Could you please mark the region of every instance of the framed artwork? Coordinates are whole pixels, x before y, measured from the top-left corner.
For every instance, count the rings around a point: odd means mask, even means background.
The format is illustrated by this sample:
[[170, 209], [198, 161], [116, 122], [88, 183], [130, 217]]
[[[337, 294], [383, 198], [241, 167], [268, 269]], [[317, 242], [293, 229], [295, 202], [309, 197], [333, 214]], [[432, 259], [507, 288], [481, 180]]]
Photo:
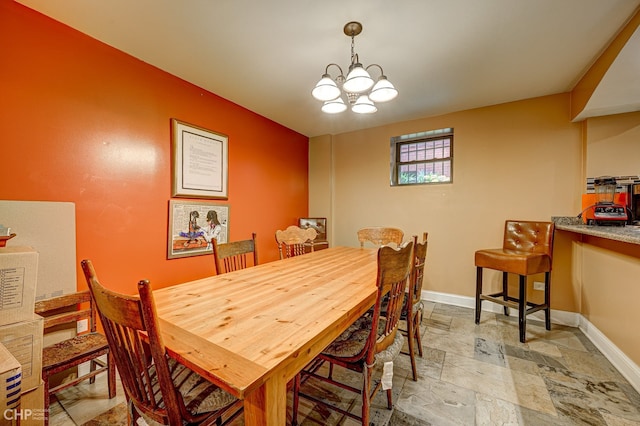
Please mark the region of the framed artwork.
[[170, 200], [169, 205], [168, 240], [168, 259], [187, 257], [208, 254], [212, 254], [212, 238], [216, 239], [218, 243], [228, 243], [229, 227], [229, 206], [209, 201], [202, 201]]
[[326, 226], [327, 218], [299, 218], [299, 227], [304, 229], [309, 227], [313, 228], [317, 231], [318, 235], [316, 241], [327, 241], [327, 230]]
[[201, 198], [209, 198], [228, 199], [228, 137], [172, 118], [172, 174], [173, 180], [172, 197]]

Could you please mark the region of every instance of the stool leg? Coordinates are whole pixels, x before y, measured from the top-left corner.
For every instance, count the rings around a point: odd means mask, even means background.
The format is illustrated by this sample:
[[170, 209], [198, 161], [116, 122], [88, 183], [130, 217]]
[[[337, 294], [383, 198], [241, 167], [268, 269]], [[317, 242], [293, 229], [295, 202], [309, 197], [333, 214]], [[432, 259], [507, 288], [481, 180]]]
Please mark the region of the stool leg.
[[480, 320], [481, 306], [482, 301], [480, 297], [482, 291], [483, 267], [477, 267], [476, 286], [476, 295], [475, 318], [475, 324], [479, 324]]
[[[508, 274], [507, 272], [503, 272], [503, 278], [502, 282], [503, 290], [503, 299], [505, 302], [508, 301]], [[503, 308], [505, 316], [509, 316], [509, 311], [510, 313], [509, 307], [505, 305]]]
[[545, 322], [546, 330], [551, 330], [550, 313], [550, 272], [545, 272], [545, 302], [546, 307], [544, 311], [545, 313]]
[[525, 344], [526, 338], [526, 280], [526, 276], [520, 274], [519, 285], [519, 299], [518, 303], [519, 307], [519, 328], [520, 342]]

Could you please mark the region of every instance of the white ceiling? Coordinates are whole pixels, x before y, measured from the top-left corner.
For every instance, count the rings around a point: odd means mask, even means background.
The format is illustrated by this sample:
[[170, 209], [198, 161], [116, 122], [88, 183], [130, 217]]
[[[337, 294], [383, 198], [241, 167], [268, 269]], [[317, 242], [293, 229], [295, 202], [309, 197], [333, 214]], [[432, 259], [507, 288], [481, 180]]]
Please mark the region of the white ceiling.
[[[637, 9], [640, 0], [328, 0], [16, 0], [21, 3], [131, 55], [307, 136], [338, 133], [461, 110], [570, 91]], [[321, 103], [309, 95], [328, 63], [337, 62], [344, 70], [349, 65], [351, 39], [343, 34], [343, 25], [352, 20], [360, 21], [365, 29], [355, 40], [355, 50], [364, 66], [378, 62], [400, 93], [397, 99], [379, 106], [378, 113], [363, 116], [347, 111], [339, 115], [327, 115], [320, 111]], [[627, 46], [595, 93], [582, 116], [640, 110], [640, 57], [637, 53], [640, 40], [636, 34], [633, 47]]]

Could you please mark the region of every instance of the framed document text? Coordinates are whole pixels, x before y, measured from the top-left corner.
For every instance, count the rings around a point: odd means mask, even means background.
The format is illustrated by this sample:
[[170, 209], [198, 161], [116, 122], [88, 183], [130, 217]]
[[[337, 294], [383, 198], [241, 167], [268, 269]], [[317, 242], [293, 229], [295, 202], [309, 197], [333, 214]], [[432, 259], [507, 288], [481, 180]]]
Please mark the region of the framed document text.
[[173, 159], [172, 166], [173, 183], [172, 196], [176, 197], [197, 198], [211, 198], [228, 199], [228, 137], [172, 118], [172, 153]]

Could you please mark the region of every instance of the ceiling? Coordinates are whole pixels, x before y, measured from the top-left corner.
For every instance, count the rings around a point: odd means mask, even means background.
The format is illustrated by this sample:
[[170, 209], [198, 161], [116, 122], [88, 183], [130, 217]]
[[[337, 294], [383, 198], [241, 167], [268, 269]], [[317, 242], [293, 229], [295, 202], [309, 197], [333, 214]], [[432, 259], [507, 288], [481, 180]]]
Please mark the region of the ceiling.
[[[380, 0], [188, 0], [184, 1], [168, 0], [16, 0], [23, 4], [118, 49], [307, 136], [334, 134], [461, 110], [570, 91], [635, 12], [640, 0], [402, 0], [395, 2]], [[364, 31], [355, 38], [355, 50], [364, 66], [374, 63], [381, 64], [388, 78], [399, 91], [399, 96], [389, 103], [379, 104], [377, 114], [361, 115], [348, 111], [338, 115], [327, 115], [320, 111], [321, 103], [312, 98], [310, 92], [330, 62], [338, 63], [344, 70], [349, 66], [351, 40], [343, 32], [344, 25], [351, 20], [362, 22]], [[640, 72], [639, 37], [636, 33], [615, 62], [594, 94], [581, 117], [640, 110]]]

